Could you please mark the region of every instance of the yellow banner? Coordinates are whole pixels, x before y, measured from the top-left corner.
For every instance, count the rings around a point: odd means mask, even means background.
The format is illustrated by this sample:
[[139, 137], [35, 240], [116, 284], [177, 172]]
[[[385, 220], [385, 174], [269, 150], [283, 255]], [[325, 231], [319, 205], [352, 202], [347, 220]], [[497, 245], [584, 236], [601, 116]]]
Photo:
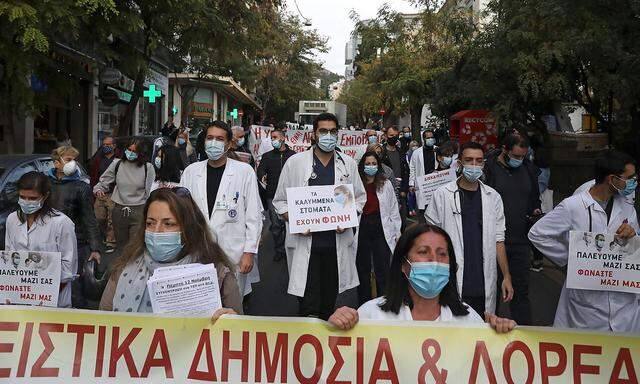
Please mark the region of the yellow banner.
[[499, 335], [486, 326], [456, 326], [439, 324], [362, 322], [350, 332], [339, 332], [318, 320], [231, 316], [210, 325], [209, 319], [188, 319], [100, 312], [60, 310], [28, 307], [0, 306], [0, 382], [15, 383], [193, 383], [211, 382], [242, 383], [579, 383], [638, 383], [637, 373], [640, 368], [640, 336], [584, 332], [562, 332], [544, 328], [523, 327], [506, 335]]

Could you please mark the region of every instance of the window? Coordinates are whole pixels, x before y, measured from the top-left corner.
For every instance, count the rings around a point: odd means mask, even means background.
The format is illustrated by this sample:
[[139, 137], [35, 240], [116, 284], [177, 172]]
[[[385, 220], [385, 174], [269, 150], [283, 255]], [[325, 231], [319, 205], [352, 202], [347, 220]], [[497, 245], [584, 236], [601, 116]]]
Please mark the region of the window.
[[4, 207], [17, 203], [18, 197], [18, 193], [16, 184], [19, 178], [23, 175], [28, 172], [37, 170], [34, 161], [32, 161], [27, 163], [23, 164], [12, 170], [8, 176], [4, 187], [0, 196], [0, 201]]

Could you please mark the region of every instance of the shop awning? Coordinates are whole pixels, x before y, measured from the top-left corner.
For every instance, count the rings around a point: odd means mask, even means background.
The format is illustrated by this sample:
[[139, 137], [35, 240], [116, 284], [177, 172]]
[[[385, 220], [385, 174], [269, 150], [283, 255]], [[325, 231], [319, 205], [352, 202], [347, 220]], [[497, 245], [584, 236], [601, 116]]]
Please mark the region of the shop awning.
[[168, 75], [170, 84], [176, 82], [183, 85], [192, 84], [207, 85], [218, 90], [235, 99], [241, 104], [248, 105], [257, 110], [262, 110], [262, 106], [238, 83], [234, 79], [230, 77], [211, 75], [199, 76], [195, 74], [177, 73], [171, 73]]

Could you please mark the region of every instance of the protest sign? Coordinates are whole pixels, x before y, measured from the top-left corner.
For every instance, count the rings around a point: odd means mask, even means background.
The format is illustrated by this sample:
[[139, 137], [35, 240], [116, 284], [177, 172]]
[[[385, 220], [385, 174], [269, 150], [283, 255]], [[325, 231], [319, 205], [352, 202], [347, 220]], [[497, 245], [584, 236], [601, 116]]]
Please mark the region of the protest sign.
[[303, 233], [309, 230], [313, 232], [334, 230], [339, 227], [343, 229], [358, 226], [358, 220], [352, 184], [343, 184], [341, 185], [332, 185], [307, 187], [287, 188], [287, 198], [290, 233]]
[[606, 291], [626, 292], [640, 294], [640, 240], [637, 236], [630, 239], [621, 239], [614, 234], [577, 231], [570, 231], [570, 238], [567, 277], [567, 288]]
[[148, 289], [152, 307], [154, 313], [179, 314], [183, 316], [202, 317], [210, 317], [218, 309], [222, 307], [216, 269], [213, 264], [187, 264], [175, 266], [158, 268], [147, 282]]
[[569, 331], [550, 328], [519, 327], [507, 334], [498, 334], [485, 324], [465, 325], [459, 323], [362, 321], [350, 332], [341, 332], [316, 319], [228, 316], [214, 323], [202, 318], [169, 318], [150, 315], [61, 310], [32, 307], [0, 306], [0, 382], [16, 384], [30, 383], [65, 384], [108, 382], [113, 383], [201, 383], [205, 382], [246, 383], [473, 383], [638, 383], [640, 337], [613, 333]]
[[6, 250], [0, 252], [0, 302], [4, 303], [8, 300], [12, 303], [57, 307], [58, 295], [60, 289], [61, 265], [61, 254], [57, 252], [13, 251]]
[[437, 189], [446, 184], [456, 179], [456, 175], [454, 169], [446, 169], [448, 170], [439, 171], [428, 174], [418, 178], [418, 188], [420, 195], [420, 201], [427, 205], [429, 205], [431, 201], [433, 194]]

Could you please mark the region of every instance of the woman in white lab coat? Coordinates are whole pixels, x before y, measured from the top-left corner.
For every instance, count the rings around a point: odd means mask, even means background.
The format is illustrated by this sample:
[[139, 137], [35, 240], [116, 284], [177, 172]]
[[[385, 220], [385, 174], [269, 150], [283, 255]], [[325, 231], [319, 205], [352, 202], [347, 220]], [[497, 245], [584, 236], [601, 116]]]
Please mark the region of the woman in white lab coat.
[[147, 282], [157, 268], [195, 263], [208, 264], [213, 263], [216, 269], [221, 298], [222, 308], [215, 312], [214, 317], [227, 313], [234, 314], [242, 314], [242, 300], [234, 273], [235, 266], [227, 257], [220, 247], [213, 241], [206, 221], [193, 201], [188, 190], [181, 187], [175, 188], [161, 188], [151, 193], [149, 198], [143, 209], [143, 222], [129, 244], [124, 254], [115, 261], [110, 279], [104, 292], [100, 304], [100, 310], [126, 312], [152, 312], [151, 301], [147, 287]]
[[[564, 200], [535, 224], [530, 231], [528, 237], [536, 248], [553, 262], [561, 266], [566, 266], [569, 258], [569, 233], [575, 231], [616, 234], [622, 238], [634, 237], [640, 230], [634, 206], [628, 199], [637, 184], [637, 172], [633, 159], [619, 152], [612, 151], [596, 161], [596, 180], [593, 186]], [[574, 328], [620, 332], [640, 332], [640, 307], [638, 295], [631, 293], [608, 291], [569, 289], [564, 283], [555, 316], [554, 327], [565, 328]], [[602, 205], [610, 209], [610, 215], [606, 211]]]
[[[353, 328], [360, 319], [390, 321], [388, 322], [407, 321], [477, 323], [483, 323], [483, 318], [474, 309], [462, 302], [457, 290], [457, 264], [452, 240], [444, 230], [431, 224], [418, 224], [409, 227], [401, 236], [394, 252], [390, 268], [389, 279], [384, 296], [368, 301], [357, 310], [347, 307], [341, 307], [328, 319], [329, 323], [338, 328], [346, 330]], [[499, 333], [507, 333], [517, 326], [513, 320], [500, 318], [492, 314], [486, 314], [485, 321]]]
[[401, 220], [397, 201], [394, 189], [390, 181], [385, 176], [380, 159], [375, 152], [366, 152], [362, 157], [358, 165], [359, 173], [365, 187], [367, 198], [360, 221], [360, 225], [358, 229], [358, 245], [356, 261], [360, 283], [358, 287], [359, 304], [361, 305], [370, 300], [372, 294], [371, 281], [372, 260], [376, 283], [376, 297], [381, 296], [384, 291], [386, 278], [391, 260], [391, 256], [401, 232]]
[[[302, 298], [305, 292], [312, 242], [312, 236], [301, 234], [290, 234], [288, 222], [285, 244], [289, 271], [289, 280], [288, 293]], [[286, 189], [292, 187], [301, 187], [308, 186], [313, 173], [314, 159], [314, 153], [313, 149], [292, 156], [284, 165], [273, 202], [274, 207], [279, 215], [283, 215], [288, 212]], [[348, 230], [336, 235], [336, 242], [338, 273], [338, 292], [340, 293], [355, 287], [359, 284], [355, 262], [357, 245], [357, 238], [352, 230]], [[335, 184], [353, 184], [356, 209], [360, 213], [366, 200], [366, 193], [359, 175], [357, 165], [350, 157], [335, 151]]]
[[13, 251], [28, 251], [61, 252], [61, 269], [60, 290], [58, 298], [58, 307], [71, 307], [71, 281], [76, 277], [78, 260], [77, 259], [77, 246], [74, 223], [67, 216], [51, 207], [49, 203], [51, 184], [47, 176], [33, 170], [23, 175], [17, 182], [19, 210], [10, 214], [6, 221], [5, 249]]

